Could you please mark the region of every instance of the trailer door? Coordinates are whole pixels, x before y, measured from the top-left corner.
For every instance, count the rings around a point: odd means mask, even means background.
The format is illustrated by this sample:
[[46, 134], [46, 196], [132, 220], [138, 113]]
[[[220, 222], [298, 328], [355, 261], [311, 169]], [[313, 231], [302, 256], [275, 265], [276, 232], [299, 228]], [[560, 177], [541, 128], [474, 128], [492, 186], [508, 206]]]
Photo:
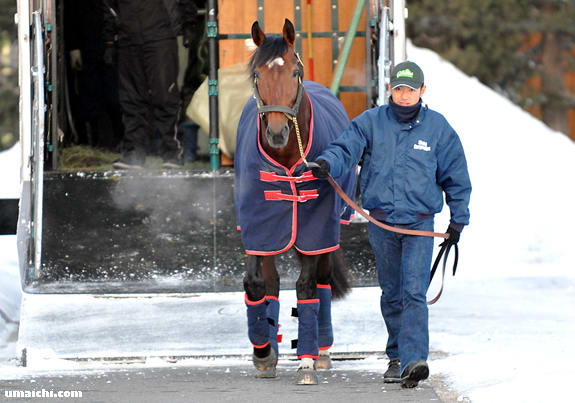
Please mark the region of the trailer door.
[[44, 29], [41, 12], [34, 9], [34, 3], [24, 0], [18, 2], [18, 10], [19, 70], [20, 102], [20, 137], [22, 157], [21, 177], [22, 193], [20, 200], [20, 213], [18, 225], [18, 244], [21, 275], [24, 283], [39, 276], [41, 264], [43, 175], [45, 131], [45, 114], [46, 110], [45, 91], [44, 41], [43, 36]]

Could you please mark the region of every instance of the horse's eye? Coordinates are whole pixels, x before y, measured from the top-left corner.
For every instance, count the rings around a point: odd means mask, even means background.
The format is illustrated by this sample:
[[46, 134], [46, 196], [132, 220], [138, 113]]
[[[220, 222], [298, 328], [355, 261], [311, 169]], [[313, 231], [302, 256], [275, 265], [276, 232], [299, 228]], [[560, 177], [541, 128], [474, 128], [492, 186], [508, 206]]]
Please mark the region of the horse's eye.
[[293, 73], [293, 77], [295, 77], [299, 76], [300, 72], [299, 74], [299, 70], [295, 70]]
[[259, 74], [256, 72], [254, 72], [254, 78], [257, 79], [259, 78]]

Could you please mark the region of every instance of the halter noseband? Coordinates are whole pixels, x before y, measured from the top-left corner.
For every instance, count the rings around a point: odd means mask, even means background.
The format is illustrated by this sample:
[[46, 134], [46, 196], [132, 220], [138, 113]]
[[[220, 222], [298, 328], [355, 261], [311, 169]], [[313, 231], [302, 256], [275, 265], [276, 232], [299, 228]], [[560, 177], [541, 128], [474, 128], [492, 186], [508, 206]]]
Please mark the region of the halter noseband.
[[[286, 106], [278, 105], [265, 105], [262, 100], [259, 93], [257, 83], [257, 77], [254, 77], [252, 84], [255, 98], [259, 115], [262, 115], [268, 112], [278, 112], [286, 114], [290, 119], [297, 117], [303, 94], [303, 88], [301, 75], [300, 74], [298, 86], [298, 91], [294, 105], [291, 108]], [[303, 68], [303, 63], [301, 59], [297, 53], [295, 53], [298, 61], [298, 65], [301, 65]]]

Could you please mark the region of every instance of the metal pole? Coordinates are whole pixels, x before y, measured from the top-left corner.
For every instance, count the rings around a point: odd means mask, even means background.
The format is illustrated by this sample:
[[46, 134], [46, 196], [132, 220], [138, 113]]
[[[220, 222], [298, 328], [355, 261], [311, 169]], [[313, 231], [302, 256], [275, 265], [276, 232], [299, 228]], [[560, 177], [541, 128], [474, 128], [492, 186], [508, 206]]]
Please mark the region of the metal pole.
[[33, 226], [34, 248], [34, 266], [29, 268], [35, 271], [29, 274], [35, 279], [40, 278], [42, 244], [43, 212], [44, 148], [45, 140], [45, 115], [46, 111], [45, 96], [45, 86], [44, 45], [40, 10], [32, 12], [34, 27], [35, 52], [34, 65], [31, 70], [34, 84], [34, 92], [32, 133], [33, 183]]
[[312, 0], [307, 0], [306, 16], [307, 24], [306, 24], [308, 36], [307, 40], [308, 46], [308, 68], [310, 80], [314, 82], [314, 69], [313, 58], [312, 35], [313, 35], [312, 28]]
[[209, 73], [208, 82], [209, 104], [209, 118], [210, 126], [209, 130], [210, 156], [210, 167], [211, 171], [217, 171], [219, 168], [219, 147], [218, 149], [219, 137], [218, 133], [219, 125], [218, 85], [219, 50], [218, 37], [218, 9], [217, 0], [208, 0], [208, 6], [207, 33], [209, 49]]
[[372, 57], [371, 28], [371, 24], [373, 21], [371, 18], [371, 4], [368, 4], [365, 11], [365, 28], [366, 36], [365, 34], [366, 56], [366, 61], [365, 65], [366, 69], [366, 108], [372, 108], [373, 89], [374, 84], [375, 86], [375, 81], [373, 77], [372, 64], [373, 60]]
[[342, 51], [332, 82], [330, 89], [331, 93], [337, 96], [339, 92], [340, 85], [347, 62], [356, 33], [366, 0], [358, 0], [354, 12], [349, 28], [346, 34]]
[[21, 163], [20, 178], [21, 182], [27, 182], [31, 181], [31, 142], [32, 102], [31, 96], [32, 92], [30, 75], [31, 69], [31, 58], [30, 27], [31, 23], [30, 18], [30, 4], [28, 0], [21, 0], [17, 2], [18, 46], [19, 91], [19, 135], [21, 147]]
[[59, 128], [58, 115], [59, 93], [58, 89], [59, 67], [58, 61], [59, 47], [57, 17], [57, 10], [56, 1], [50, 1], [51, 13], [51, 19], [49, 29], [48, 29], [51, 41], [51, 65], [50, 78], [51, 82], [49, 83], [48, 90], [52, 92], [51, 107], [51, 139], [46, 139], [46, 143], [49, 152], [51, 152], [52, 169], [57, 169], [59, 161], [58, 126]]
[[378, 99], [377, 104], [382, 105], [387, 104], [389, 96], [388, 88], [388, 84], [390, 80], [390, 74], [393, 63], [392, 41], [391, 37], [390, 28], [391, 23], [389, 19], [390, 13], [389, 7], [385, 6], [381, 9], [379, 40], [378, 80]]
[[405, 20], [407, 17], [407, 10], [405, 7], [405, 0], [394, 0], [392, 9], [393, 15], [393, 27], [394, 31], [393, 42], [393, 64], [398, 64], [406, 60], [406, 27]]

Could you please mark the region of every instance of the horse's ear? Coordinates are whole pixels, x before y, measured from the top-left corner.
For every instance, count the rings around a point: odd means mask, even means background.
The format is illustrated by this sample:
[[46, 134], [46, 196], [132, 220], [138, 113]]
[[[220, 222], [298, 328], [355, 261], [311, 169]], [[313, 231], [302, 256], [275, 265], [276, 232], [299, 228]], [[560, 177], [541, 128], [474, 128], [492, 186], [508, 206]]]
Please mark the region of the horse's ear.
[[264, 42], [265, 38], [266, 38], [264, 33], [260, 27], [258, 21], [256, 20], [253, 24], [251, 30], [252, 38], [254, 43], [259, 47]]
[[286, 18], [285, 21], [283, 29], [283, 37], [290, 47], [294, 47], [295, 35], [295, 29], [292, 23], [289, 19]]

